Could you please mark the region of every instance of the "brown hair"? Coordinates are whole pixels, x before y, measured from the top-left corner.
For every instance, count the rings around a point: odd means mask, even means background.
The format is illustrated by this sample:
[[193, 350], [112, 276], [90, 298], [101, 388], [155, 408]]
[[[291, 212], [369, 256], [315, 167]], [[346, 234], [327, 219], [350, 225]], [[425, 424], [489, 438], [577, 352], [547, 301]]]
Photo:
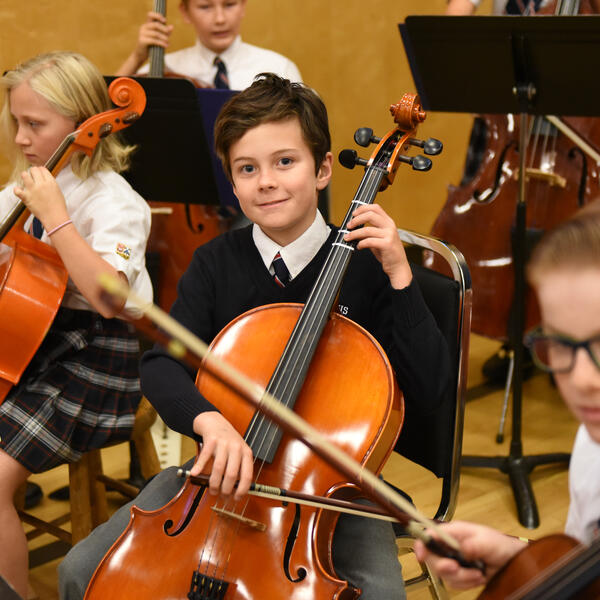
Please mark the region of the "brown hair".
[[304, 139], [311, 151], [315, 161], [315, 169], [317, 173], [331, 146], [331, 140], [326, 107], [315, 91], [301, 83], [291, 82], [272, 73], [262, 73], [256, 77], [251, 86], [233, 97], [223, 106], [215, 123], [215, 149], [231, 182], [232, 178], [229, 154], [232, 145], [244, 136], [246, 132], [262, 124], [297, 118], [299, 122]]
[[527, 270], [528, 279], [533, 286], [537, 286], [547, 272], [557, 269], [600, 268], [600, 211], [594, 210], [588, 210], [580, 213], [546, 233], [533, 251]]

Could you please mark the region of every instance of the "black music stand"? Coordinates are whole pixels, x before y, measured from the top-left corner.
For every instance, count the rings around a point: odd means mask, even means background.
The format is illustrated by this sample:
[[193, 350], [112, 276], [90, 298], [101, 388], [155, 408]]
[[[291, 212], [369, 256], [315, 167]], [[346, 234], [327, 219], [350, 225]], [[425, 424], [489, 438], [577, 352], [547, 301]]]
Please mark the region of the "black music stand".
[[[412, 16], [399, 26], [415, 83], [424, 108], [428, 110], [452, 112], [520, 114], [520, 149], [526, 149], [526, 115], [600, 116], [600, 81], [588, 75], [600, 67], [600, 16], [538, 17], [428, 17]], [[526, 151], [520, 154], [519, 196], [515, 218], [515, 240], [513, 248], [513, 260], [515, 276], [514, 320], [509, 336], [514, 355], [512, 435], [509, 456], [485, 457], [463, 456], [462, 464], [466, 466], [496, 468], [509, 475], [521, 524], [532, 529], [539, 525], [539, 515], [528, 475], [535, 467], [547, 464], [568, 462], [570, 455], [564, 453], [524, 456], [521, 438], [522, 420], [523, 340], [525, 313], [526, 206], [524, 172]]]
[[[132, 158], [131, 168], [123, 175], [139, 194], [149, 201], [194, 204], [218, 205], [220, 201], [213, 165], [212, 151], [209, 145], [195, 87], [190, 81], [182, 78], [167, 78], [133, 77], [146, 91], [147, 102], [145, 110], [141, 118], [123, 131], [122, 135], [127, 142], [138, 146]], [[115, 77], [104, 76], [108, 85]]]

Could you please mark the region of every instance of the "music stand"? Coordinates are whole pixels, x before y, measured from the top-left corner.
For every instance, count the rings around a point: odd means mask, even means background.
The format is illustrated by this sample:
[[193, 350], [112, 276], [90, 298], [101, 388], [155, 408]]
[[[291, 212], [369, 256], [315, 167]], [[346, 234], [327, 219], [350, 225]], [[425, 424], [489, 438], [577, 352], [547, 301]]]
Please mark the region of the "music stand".
[[[220, 198], [213, 166], [213, 162], [195, 87], [190, 81], [182, 78], [167, 78], [133, 77], [145, 90], [147, 99], [146, 109], [140, 119], [124, 130], [122, 134], [127, 143], [139, 146], [132, 157], [131, 169], [122, 174], [136, 191], [148, 201], [193, 204], [220, 205]], [[104, 76], [108, 86], [115, 77]]]
[[[524, 272], [526, 237], [525, 161], [527, 115], [600, 116], [600, 82], [588, 76], [600, 67], [600, 20], [599, 16], [497, 17], [432, 17], [410, 16], [399, 27], [415, 83], [424, 108], [428, 110], [451, 112], [520, 114], [520, 151], [519, 196], [517, 203], [513, 260], [515, 278], [514, 319], [510, 333], [514, 354], [512, 435], [509, 455], [492, 457], [463, 456], [462, 464], [466, 466], [496, 468], [509, 475], [521, 524], [532, 529], [539, 525], [538, 510], [528, 476], [535, 467], [547, 464], [568, 462], [570, 455], [564, 453], [524, 456], [521, 438], [522, 420], [523, 346], [522, 342], [525, 323], [525, 279]], [[585, 69], [578, 69], [581, 58], [585, 56]]]

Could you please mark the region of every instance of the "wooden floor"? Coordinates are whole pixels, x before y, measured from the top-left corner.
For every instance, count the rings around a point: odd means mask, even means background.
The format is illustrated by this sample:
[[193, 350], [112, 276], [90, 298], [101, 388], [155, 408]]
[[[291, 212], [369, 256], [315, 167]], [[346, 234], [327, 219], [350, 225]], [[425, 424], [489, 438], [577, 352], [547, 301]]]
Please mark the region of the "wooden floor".
[[[457, 509], [454, 519], [466, 519], [488, 524], [511, 534], [534, 538], [562, 530], [568, 506], [567, 478], [566, 469], [554, 466], [535, 469], [530, 478], [539, 510], [541, 525], [533, 531], [519, 525], [511, 488], [507, 476], [496, 470], [463, 468]], [[508, 457], [510, 437], [510, 412], [507, 421], [505, 440], [502, 444], [495, 443], [504, 391], [484, 387], [481, 373], [481, 364], [497, 347], [497, 343], [472, 335], [469, 372], [470, 399], [467, 405], [463, 446], [464, 454]], [[546, 375], [539, 373], [526, 382], [524, 387], [523, 430], [523, 451], [526, 455], [570, 451], [577, 425], [565, 408]], [[394, 454], [384, 470], [386, 479], [402, 487], [412, 496], [418, 508], [428, 516], [433, 515], [439, 500], [439, 482], [431, 474]], [[30, 571], [31, 586], [40, 600], [56, 600], [58, 596], [56, 588], [56, 571], [60, 558]], [[126, 476], [128, 464], [127, 446], [123, 445], [103, 451], [105, 473], [118, 477]], [[66, 467], [62, 467], [34, 477], [46, 494], [66, 482]], [[66, 503], [49, 500], [46, 495], [36, 510], [44, 519], [64, 512]], [[409, 590], [409, 600], [427, 599], [431, 597], [427, 589]], [[450, 591], [450, 597], [459, 600], [469, 600], [477, 596], [477, 591], [461, 592]], [[405, 574], [410, 575], [416, 568], [409, 556], [403, 560]], [[111, 506], [116, 508], [123, 500], [116, 494], [111, 494]], [[32, 548], [44, 542], [41, 538], [30, 543]], [[190, 454], [191, 445], [185, 444], [183, 454]]]

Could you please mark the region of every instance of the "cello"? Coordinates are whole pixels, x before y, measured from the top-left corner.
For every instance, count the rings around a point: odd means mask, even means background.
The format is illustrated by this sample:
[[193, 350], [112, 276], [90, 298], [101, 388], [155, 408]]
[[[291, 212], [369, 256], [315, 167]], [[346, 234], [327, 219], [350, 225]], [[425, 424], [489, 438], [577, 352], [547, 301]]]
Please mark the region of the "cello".
[[[56, 315], [67, 285], [68, 274], [58, 254], [53, 247], [29, 235], [23, 228], [29, 214], [22, 201], [18, 201], [13, 208], [0, 224], [0, 341], [0, 403], [4, 400], [12, 387], [16, 384], [42, 342]], [[109, 88], [109, 96], [118, 107], [91, 117], [81, 124], [77, 130], [66, 137], [45, 165], [54, 174], [61, 170], [74, 152], [79, 151], [91, 156], [96, 146], [101, 139], [128, 126], [140, 117], [144, 110], [146, 101], [145, 93], [138, 83], [128, 78], [118, 78], [113, 81]]]
[[597, 539], [589, 546], [580, 543], [573, 538], [564, 534], [553, 534], [531, 542], [519, 552], [497, 573], [487, 583], [483, 592], [478, 596], [478, 600], [566, 600], [573, 597], [579, 600], [594, 600], [600, 596], [600, 543]]
[[[386, 508], [386, 513], [393, 515], [434, 553], [453, 559], [466, 568], [476, 568], [485, 574], [486, 566], [480, 561], [469, 561], [462, 555], [457, 542], [444, 531], [422, 516], [401, 497], [331, 443], [317, 431], [248, 378], [214, 356], [203, 342], [155, 306], [149, 306], [132, 294], [124, 283], [106, 277], [102, 284], [113, 297], [132, 300], [146, 316], [136, 322], [137, 327], [153, 339], [171, 349], [173, 355], [195, 366], [206, 369], [213, 376], [236, 391], [273, 421], [301, 440], [321, 457], [335, 465], [339, 472], [360, 483], [364, 493]], [[596, 540], [589, 547], [564, 534], [554, 534], [531, 542], [513, 558], [488, 581], [477, 600], [565, 600], [570, 597], [585, 600], [597, 598], [600, 592], [600, 541]], [[297, 495], [284, 490], [270, 490], [270, 497], [276, 498], [279, 493], [294, 502]], [[437, 540], [421, 527], [427, 527], [438, 536]], [[152, 329], [152, 322], [161, 329]], [[312, 497], [321, 502], [328, 499]], [[269, 495], [258, 490], [257, 495]]]
[[[371, 203], [380, 187], [391, 183], [399, 163], [412, 160], [400, 154], [412, 138], [416, 124], [425, 117], [414, 96], [393, 107], [395, 120], [403, 124], [383, 138], [367, 167], [366, 173], [305, 306], [281, 304], [258, 307], [236, 318], [211, 342], [212, 354], [221, 357], [260, 384], [268, 381], [267, 391], [331, 439], [366, 468], [377, 474], [393, 447], [403, 417], [400, 397], [395, 390], [395, 379], [379, 345], [361, 327], [331, 311], [352, 251], [350, 244], [344, 242], [344, 229], [358, 204]], [[335, 576], [330, 556], [334, 518], [320, 511], [293, 509], [287, 502], [244, 499], [238, 504], [207, 496], [205, 487], [187, 482], [173, 501], [153, 513], [132, 509], [131, 523], [100, 564], [89, 585], [87, 599], [106, 597], [191, 598], [354, 598], [357, 592]], [[336, 468], [315, 458], [303, 445], [247, 408], [242, 399], [201, 368], [196, 382], [203, 395], [216, 401], [220, 411], [240, 431], [247, 431], [247, 440], [257, 460], [257, 483], [325, 496], [358, 495], [356, 488], [344, 482]], [[152, 545], [161, 548], [161, 556], [135, 556], [139, 551]], [[369, 394], [369, 407], [356, 398]], [[260, 579], [264, 571], [270, 576]]]
[[[446, 203], [433, 224], [432, 234], [456, 245], [463, 253], [469, 265], [473, 283], [473, 301], [472, 330], [480, 335], [508, 342], [514, 292], [512, 237], [518, 193], [519, 165], [519, 124], [513, 115], [478, 115], [475, 119], [463, 178], [459, 186], [450, 186]], [[600, 119], [577, 117], [551, 118], [536, 117], [530, 126], [525, 169], [526, 185], [528, 246], [532, 246], [544, 231], [565, 220], [600, 192], [598, 159], [600, 150]], [[591, 0], [557, 0], [542, 8], [537, 14], [575, 15], [597, 13], [596, 6]], [[527, 291], [525, 327], [529, 329], [539, 322], [539, 313], [534, 295]], [[427, 265], [443, 270], [442, 265], [432, 256]]]

